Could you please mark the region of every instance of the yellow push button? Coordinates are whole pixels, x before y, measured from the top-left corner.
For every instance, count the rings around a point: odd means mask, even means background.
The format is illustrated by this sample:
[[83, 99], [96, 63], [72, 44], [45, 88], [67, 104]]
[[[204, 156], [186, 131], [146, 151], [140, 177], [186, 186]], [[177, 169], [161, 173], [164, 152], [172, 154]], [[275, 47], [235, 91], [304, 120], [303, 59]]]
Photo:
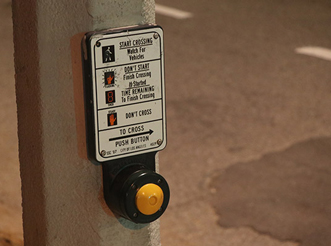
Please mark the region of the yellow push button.
[[151, 183], [150, 183], [141, 187], [138, 191], [136, 195], [136, 205], [139, 211], [143, 214], [147, 215], [151, 215], [157, 212], [161, 207], [163, 203], [164, 197], [163, 191], [162, 190], [159, 186]]

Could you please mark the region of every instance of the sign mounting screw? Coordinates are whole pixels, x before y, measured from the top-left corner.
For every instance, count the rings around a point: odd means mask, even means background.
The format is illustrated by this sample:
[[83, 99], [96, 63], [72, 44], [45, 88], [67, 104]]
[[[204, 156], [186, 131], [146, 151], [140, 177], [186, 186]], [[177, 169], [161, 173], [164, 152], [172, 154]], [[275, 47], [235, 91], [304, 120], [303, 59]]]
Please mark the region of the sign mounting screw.
[[98, 47], [102, 46], [101, 45], [101, 44], [98, 40], [96, 43], [97, 48]]
[[153, 39], [158, 39], [159, 36], [158, 33], [154, 33], [153, 37], [155, 38]]
[[157, 142], [158, 145], [161, 145], [163, 141], [160, 139], [158, 139]]
[[103, 158], [106, 154], [106, 151], [104, 150], [101, 151], [101, 155]]

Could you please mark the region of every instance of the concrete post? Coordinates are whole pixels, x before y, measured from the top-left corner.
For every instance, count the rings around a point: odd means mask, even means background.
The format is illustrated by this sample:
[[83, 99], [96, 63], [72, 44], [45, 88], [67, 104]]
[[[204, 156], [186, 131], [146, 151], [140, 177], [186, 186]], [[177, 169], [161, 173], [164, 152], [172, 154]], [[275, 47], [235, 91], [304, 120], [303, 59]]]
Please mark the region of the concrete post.
[[84, 125], [82, 114], [82, 83], [79, 68], [80, 64], [79, 53], [80, 46], [79, 33], [100, 29], [138, 24], [154, 23], [154, 0], [132, 0], [128, 1], [102, 0], [13, 0], [13, 11], [15, 54], [16, 86], [18, 113], [19, 154], [22, 180], [24, 246], [69, 246], [80, 245], [93, 246], [160, 245], [158, 221], [146, 226], [137, 225], [114, 217], [103, 202], [101, 166], [95, 166], [85, 159], [83, 154], [85, 145], [82, 129]]

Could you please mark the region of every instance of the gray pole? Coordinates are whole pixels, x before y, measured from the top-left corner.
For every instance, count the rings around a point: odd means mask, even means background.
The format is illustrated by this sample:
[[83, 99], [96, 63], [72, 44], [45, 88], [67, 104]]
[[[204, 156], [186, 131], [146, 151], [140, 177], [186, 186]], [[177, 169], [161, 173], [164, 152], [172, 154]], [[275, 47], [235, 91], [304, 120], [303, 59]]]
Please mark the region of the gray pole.
[[137, 225], [114, 217], [103, 202], [101, 167], [92, 165], [85, 157], [85, 145], [82, 94], [83, 90], [81, 78], [79, 50], [81, 33], [94, 30], [139, 24], [154, 23], [154, 0], [133, 0], [127, 1], [105, 0], [13, 0], [13, 8], [16, 84], [18, 116], [19, 153], [22, 183], [24, 246], [77, 246], [91, 246], [160, 245], [158, 221], [146, 226]]

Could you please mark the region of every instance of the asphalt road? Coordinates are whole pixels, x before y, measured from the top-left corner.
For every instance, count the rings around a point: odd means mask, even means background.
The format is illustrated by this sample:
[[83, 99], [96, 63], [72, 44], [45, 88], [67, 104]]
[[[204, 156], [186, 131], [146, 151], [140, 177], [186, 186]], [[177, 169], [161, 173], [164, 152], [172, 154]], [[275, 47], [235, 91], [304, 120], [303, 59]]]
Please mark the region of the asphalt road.
[[331, 49], [331, 3], [327, 1], [267, 1], [263, 0], [237, 1], [230, 0], [212, 1], [188, 1], [160, 0], [156, 3], [193, 13], [193, 18], [181, 19], [157, 14], [157, 22], [165, 30], [168, 133], [168, 147], [160, 153], [161, 172], [169, 181], [172, 192], [170, 207], [161, 220], [162, 245], [238, 245], [243, 246], [270, 245], [331, 245], [330, 213], [331, 171], [330, 141], [331, 131], [331, 61], [297, 53], [296, 48], [311, 46]]

